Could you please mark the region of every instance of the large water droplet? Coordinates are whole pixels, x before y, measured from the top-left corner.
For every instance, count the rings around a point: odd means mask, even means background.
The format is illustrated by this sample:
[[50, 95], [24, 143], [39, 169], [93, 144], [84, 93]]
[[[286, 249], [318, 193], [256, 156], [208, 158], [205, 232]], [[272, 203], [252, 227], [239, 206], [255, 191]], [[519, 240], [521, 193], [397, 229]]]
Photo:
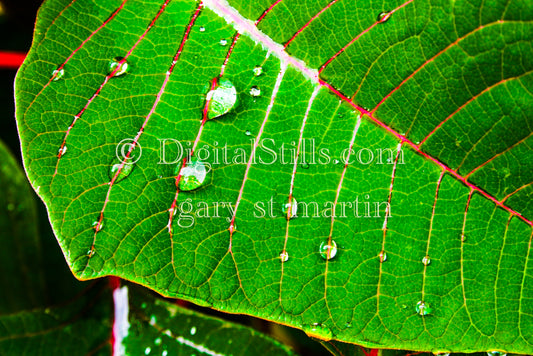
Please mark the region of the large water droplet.
[[318, 323], [314, 323], [310, 325], [303, 325], [302, 328], [305, 333], [309, 336], [315, 338], [326, 341], [330, 340], [334, 337], [330, 329], [326, 326], [322, 324]]
[[415, 309], [416, 309], [417, 314], [422, 315], [420, 316], [425, 316], [432, 313], [432, 309], [429, 305], [429, 304], [423, 301], [419, 301], [416, 305]]
[[385, 251], [381, 251], [378, 256], [379, 256], [379, 259], [381, 263], [385, 262], [387, 259], [387, 255]]
[[59, 148], [57, 157], [60, 158], [67, 152], [67, 146], [65, 145]]
[[64, 75], [65, 72], [63, 68], [59, 69], [57, 69], [52, 72], [52, 79], [53, 81], [57, 81], [61, 79]]
[[127, 73], [129, 69], [129, 64], [125, 61], [123, 57], [115, 57], [109, 64], [109, 74], [113, 74], [114, 78], [115, 77], [121, 76]]
[[117, 177], [115, 181], [115, 183], [117, 183], [129, 176], [133, 169], [135, 165], [131, 163], [124, 163], [120, 162], [111, 165], [109, 172], [110, 179], [113, 179], [119, 170], [120, 168], [120, 172]]
[[263, 70], [262, 66], [255, 66], [253, 70], [254, 76], [257, 76], [255, 77], [262, 75], [263, 71]]
[[288, 261], [289, 257], [289, 255], [287, 251], [282, 251], [279, 256], [281, 261], [281, 262], [285, 262]]
[[208, 111], [208, 118], [211, 119], [216, 118], [225, 114], [231, 110], [236, 104], [237, 100], [237, 92], [235, 87], [229, 80], [221, 78], [218, 82], [218, 84], [215, 89], [211, 90], [207, 93], [206, 100], [209, 100]]
[[194, 190], [198, 188], [203, 184], [206, 179], [207, 174], [207, 170], [205, 164], [198, 160], [193, 158], [182, 168], [181, 164], [176, 167], [176, 175], [180, 174], [181, 176], [179, 182], [179, 189], [182, 191], [190, 191]]
[[296, 199], [293, 197], [291, 197], [290, 201], [284, 204], [283, 203], [282, 210], [283, 212], [287, 218], [287, 219], [291, 219], [296, 217], [298, 208]]
[[333, 240], [330, 242], [327, 240], [322, 242], [319, 248], [319, 252], [321, 257], [326, 260], [328, 260], [332, 259], [336, 256], [337, 252], [337, 245], [335, 241]]
[[261, 94], [261, 90], [256, 86], [252, 86], [254, 87], [251, 87], [250, 91], [250, 95], [254, 97], [259, 97]]
[[383, 23], [389, 20], [392, 14], [391, 12], [380, 12], [382, 13], [378, 14], [377, 20], [379, 23]]
[[193, 326], [190, 330], [190, 334], [193, 335], [195, 335], [197, 331], [196, 327]]
[[226, 46], [227, 44], [227, 40], [225, 39], [221, 39], [219, 43], [221, 46]]
[[425, 266], [429, 265], [431, 262], [431, 260], [429, 256], [425, 256], [424, 258], [423, 256], [422, 262]]

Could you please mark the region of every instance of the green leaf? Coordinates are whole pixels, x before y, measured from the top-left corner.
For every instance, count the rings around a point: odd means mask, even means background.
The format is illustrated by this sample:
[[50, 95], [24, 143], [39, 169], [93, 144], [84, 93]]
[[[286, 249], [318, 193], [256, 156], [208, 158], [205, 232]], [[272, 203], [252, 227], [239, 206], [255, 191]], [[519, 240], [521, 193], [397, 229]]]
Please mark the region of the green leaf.
[[[532, 88], [531, 3], [495, 1], [489, 5], [479, 1], [357, 3], [293, 0], [252, 2], [208, 0], [203, 5], [194, 1], [47, 0], [39, 14], [32, 49], [16, 80], [17, 116], [27, 174], [48, 208], [52, 225], [73, 272], [82, 279], [116, 275], [147, 286], [164, 295], [183, 298], [224, 311], [249, 314], [300, 328], [315, 337], [356, 343], [369, 347], [468, 352], [494, 350], [533, 354], [533, 267], [529, 261], [532, 231]], [[221, 71], [237, 90], [238, 101], [227, 114], [208, 120], [215, 95], [205, 95], [217, 85]], [[196, 175], [192, 191], [178, 191], [185, 164], [186, 149], [212, 169], [199, 184]], [[108, 66], [116, 59], [129, 70], [120, 76]], [[298, 202], [295, 219], [285, 220], [296, 211], [282, 208], [293, 198]], [[124, 173], [114, 167], [121, 158], [128, 166]], [[61, 79], [52, 72], [64, 70]]]
[[183, 308], [170, 301], [163, 300], [147, 293], [146, 289], [133, 286], [129, 286], [130, 324], [128, 336], [123, 341], [126, 354], [136, 355], [140, 354], [171, 355], [205, 354], [214, 355], [294, 355], [290, 349], [254, 330], [234, 323], [207, 316], [201, 313]]

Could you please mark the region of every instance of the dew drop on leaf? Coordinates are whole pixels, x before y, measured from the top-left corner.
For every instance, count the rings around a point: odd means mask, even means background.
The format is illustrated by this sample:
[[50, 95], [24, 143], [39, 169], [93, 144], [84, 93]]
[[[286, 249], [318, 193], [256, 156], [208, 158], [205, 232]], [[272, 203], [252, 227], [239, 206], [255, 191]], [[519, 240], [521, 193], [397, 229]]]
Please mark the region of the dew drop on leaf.
[[206, 98], [209, 102], [208, 109], [208, 118], [211, 119], [216, 118], [223, 115], [227, 113], [236, 105], [237, 101], [237, 92], [235, 87], [229, 80], [221, 78], [218, 82], [218, 84], [215, 89], [211, 90], [207, 93]]
[[282, 251], [279, 256], [281, 261], [281, 262], [285, 262], [288, 261], [289, 257], [289, 255], [287, 251]]
[[378, 15], [377, 20], [380, 23], [386, 23], [384, 22], [388, 21], [392, 14], [391, 12], [382, 12]]
[[254, 97], [259, 97], [261, 95], [261, 91], [257, 86], [253, 86], [250, 90], [250, 95]]
[[190, 332], [191, 335], [195, 335], [197, 331], [196, 327], [192, 326], [194, 327], [191, 327]]
[[461, 241], [464, 242], [466, 241], [466, 235], [465, 234], [461, 234]]
[[94, 221], [92, 225], [95, 231], [98, 232], [102, 230], [104, 226], [104, 224], [103, 220], [101, 221], [96, 220], [98, 221]]
[[200, 33], [201, 32], [205, 32], [205, 26], [204, 28], [203, 26], [199, 28]]
[[168, 355], [168, 351], [166, 350], [165, 349], [162, 353], [162, 356], [167, 356]]
[[416, 309], [417, 314], [422, 315], [420, 316], [425, 316], [432, 313], [432, 309], [430, 308], [429, 304], [423, 301], [419, 301], [416, 305], [415, 309]]
[[385, 262], [387, 259], [387, 255], [385, 251], [381, 251], [378, 256], [381, 263]]
[[487, 356], [505, 356], [508, 354], [497, 351], [489, 351], [488, 353], [487, 351]]
[[129, 64], [125, 61], [123, 57], [115, 57], [109, 64], [109, 68], [108, 68], [110, 76], [113, 72], [113, 77], [118, 77], [123, 75], [127, 73], [129, 69]]
[[337, 245], [335, 241], [333, 240], [330, 242], [327, 240], [322, 242], [319, 248], [319, 252], [321, 257], [326, 260], [328, 260], [332, 259], [336, 256], [337, 252]]
[[422, 263], [426, 266], [430, 264], [431, 262], [430, 258], [429, 256], [425, 256], [422, 260]]
[[288, 202], [282, 205], [282, 210], [288, 220], [296, 217], [298, 208], [296, 199], [293, 197], [291, 197], [290, 202]]
[[154, 340], [154, 344], [156, 345], [160, 345], [162, 342], [161, 338], [157, 338]]
[[183, 167], [180, 163], [176, 168], [176, 175], [180, 174], [181, 176], [179, 182], [179, 189], [182, 191], [190, 191], [194, 190], [198, 188], [205, 182], [207, 174], [207, 170], [205, 164], [198, 160], [193, 158]]
[[334, 159], [333, 162], [335, 164], [339, 164], [340, 162], [338, 159]]
[[263, 71], [263, 70], [262, 66], [255, 66], [253, 70], [254, 76], [258, 77], [258, 76], [262, 75]]
[[304, 325], [303, 324], [302, 329], [307, 335], [311, 337], [316, 338], [327, 341], [332, 339], [333, 335], [330, 329], [326, 326], [322, 324], [318, 323], [314, 323], [309, 325]]
[[120, 162], [118, 163], [112, 164], [109, 171], [109, 178], [112, 180], [119, 170], [120, 168], [120, 172], [117, 177], [115, 181], [115, 183], [119, 182], [129, 176], [133, 169], [134, 168], [134, 164], [130, 163], [124, 163]]
[[221, 39], [219, 43], [221, 46], [226, 46], [227, 44], [227, 40], [225, 39]]
[[146, 354], [144, 355], [149, 355], [151, 351], [151, 349], [152, 348], [148, 347], [146, 348], [144, 353]]
[[303, 169], [308, 169], [310, 167], [309, 163], [305, 162], [303, 162], [302, 161], [301, 166]]
[[61, 69], [57, 69], [52, 72], [52, 79], [53, 81], [57, 81], [61, 79], [64, 75], [64, 70], [62, 67]]
[[60, 158], [67, 152], [67, 146], [65, 145], [59, 148], [57, 157]]
[[250, 136], [251, 134], [250, 130], [246, 130], [245, 133], [247, 136]]
[[95, 249], [92, 248], [88, 250], [86, 254], [89, 257], [95, 256], [93, 255], [96, 253]]

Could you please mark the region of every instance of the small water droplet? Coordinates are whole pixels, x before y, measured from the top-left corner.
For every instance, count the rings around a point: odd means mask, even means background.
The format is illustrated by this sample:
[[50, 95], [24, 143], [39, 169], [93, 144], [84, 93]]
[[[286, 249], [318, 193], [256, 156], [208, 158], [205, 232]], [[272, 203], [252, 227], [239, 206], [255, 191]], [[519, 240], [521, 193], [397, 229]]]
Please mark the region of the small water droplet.
[[322, 340], [327, 341], [332, 339], [333, 335], [331, 331], [326, 325], [318, 323], [314, 323], [310, 325], [303, 325], [302, 328], [303, 330], [308, 336]]
[[190, 330], [190, 334], [193, 335], [195, 335], [197, 331], [196, 327], [193, 326]]
[[141, 308], [144, 309], [148, 306], [147, 305], [144, 301], [141, 305]]
[[90, 248], [86, 253], [87, 256], [90, 257], [94, 256], [94, 255], [96, 252], [94, 248]]
[[419, 301], [416, 305], [415, 309], [416, 309], [417, 314], [422, 315], [420, 316], [425, 316], [432, 313], [432, 310], [428, 303], [427, 303], [423, 301]]
[[157, 338], [154, 340], [154, 344], [156, 345], [160, 345], [162, 342], [161, 338]]
[[385, 251], [381, 251], [378, 256], [379, 256], [379, 259], [381, 263], [385, 262], [387, 259], [387, 255]]
[[461, 234], [461, 238], [460, 236], [462, 242], [465, 242], [466, 240], [466, 235], [465, 234]]
[[229, 230], [230, 234], [232, 234], [236, 231], [236, 227], [234, 223], [231, 223], [229, 227], [228, 228], [228, 232]]
[[52, 79], [53, 81], [57, 81], [61, 79], [64, 75], [64, 73], [65, 73], [63, 68], [59, 69], [57, 69], [52, 72]]
[[308, 169], [310, 167], [309, 163], [305, 162], [303, 162], [302, 161], [301, 166], [303, 169]]
[[155, 315], [153, 315], [150, 317], [149, 324], [153, 326], [157, 323], [157, 319], [156, 319]]
[[291, 197], [289, 202], [286, 203], [282, 205], [282, 210], [288, 220], [296, 217], [298, 208], [296, 199], [293, 197]]
[[279, 256], [281, 261], [281, 262], [285, 262], [288, 261], [289, 257], [289, 255], [287, 251], [282, 251]]
[[149, 355], [151, 351], [151, 349], [152, 348], [148, 347], [146, 348], [144, 353], [146, 354], [144, 355]]
[[206, 96], [206, 100], [209, 100], [208, 111], [208, 118], [211, 119], [216, 118], [223, 115], [227, 113], [236, 105], [237, 101], [237, 92], [235, 87], [229, 80], [221, 78], [218, 82], [218, 84], [215, 89], [209, 91]]
[[430, 258], [429, 256], [425, 256], [422, 260], [422, 263], [426, 266], [430, 264], [431, 262]]
[[250, 90], [250, 95], [254, 97], [257, 97], [261, 95], [261, 91], [260, 90], [257, 86], [253, 86]]
[[133, 169], [135, 165], [131, 163], [125, 162], [126, 163], [119, 162], [111, 165], [109, 172], [109, 178], [112, 180], [120, 169], [120, 172], [115, 180], [115, 183], [117, 183], [129, 176]]
[[60, 158], [67, 152], [67, 146], [65, 145], [59, 148], [57, 157]]
[[245, 133], [247, 136], [250, 136], [251, 134], [250, 130], [246, 130]]
[[179, 182], [179, 189], [182, 191], [190, 191], [194, 190], [198, 188], [203, 184], [206, 179], [207, 174], [207, 170], [205, 164], [198, 160], [193, 158], [182, 168], [181, 164], [177, 165], [175, 174], [177, 175], [178, 171], [181, 176]]
[[163, 334], [168, 335], [166, 336], [172, 337], [172, 332], [168, 329], [167, 329], [163, 331]]
[[319, 248], [319, 252], [321, 257], [326, 260], [328, 260], [332, 259], [336, 256], [337, 252], [337, 245], [335, 241], [331, 239], [331, 243], [327, 240], [322, 242]]
[[333, 162], [335, 164], [339, 164], [340, 162], [338, 159], [334, 159]]
[[339, 118], [343, 118], [344, 116], [344, 114], [342, 113], [338, 113], [337, 116]]
[[378, 14], [377, 20], [379, 23], [383, 23], [387, 21], [388, 21], [392, 14], [391, 12], [380, 12], [382, 13]]
[[352, 326], [352, 324], [348, 322], [345, 324], [345, 328], [351, 328]]
[[257, 76], [255, 77], [262, 75], [263, 71], [263, 70], [262, 66], [255, 66], [253, 70], [254, 76]]
[[168, 351], [166, 350], [165, 349], [162, 353], [162, 356], [167, 356], [168, 355]]
[[488, 353], [487, 351], [487, 356], [506, 356], [507, 354], [502, 352], [496, 351], [489, 351]]
[[226, 46], [227, 44], [227, 40], [225, 39], [221, 39], [219, 43], [221, 46]]
[[201, 32], [205, 32], [205, 30], [206, 30], [204, 26], [203, 26], [199, 28], [200, 33]]
[[116, 57], [109, 63], [109, 67], [108, 69], [110, 74], [114, 73], [113, 76], [116, 77], [121, 76], [127, 73], [129, 69], [129, 65], [127, 61], [125, 61], [123, 57]]
[[103, 220], [95, 220], [92, 225], [95, 231], [98, 232], [102, 230], [104, 226], [104, 224]]

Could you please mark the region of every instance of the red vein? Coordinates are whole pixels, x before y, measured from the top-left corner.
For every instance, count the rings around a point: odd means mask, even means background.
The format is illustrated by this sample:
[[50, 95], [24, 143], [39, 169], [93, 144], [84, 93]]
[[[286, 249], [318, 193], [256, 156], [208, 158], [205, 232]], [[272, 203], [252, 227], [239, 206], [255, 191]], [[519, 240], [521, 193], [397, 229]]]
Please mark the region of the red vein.
[[321, 10], [315, 15], [302, 27], [284, 44], [284, 48], [287, 48], [294, 39], [302, 32], [317, 18], [324, 12], [328, 9], [335, 3], [340, 0], [333, 0], [325, 7]]
[[468, 33], [457, 39], [449, 45], [437, 53], [431, 58], [427, 60], [418, 68], [406, 78], [395, 88], [381, 100], [371, 112], [374, 113], [391, 95], [399, 89], [409, 80], [413, 77], [421, 70], [427, 65], [432, 62], [438, 57], [445, 52], [450, 48], [456, 45], [461, 41], [467, 37], [486, 27], [491, 26], [495, 24], [499, 24], [503, 22], [502, 20], [498, 20], [498, 21], [481, 26]]
[[533, 182], [528, 183], [518, 188], [514, 191], [506, 196], [502, 199], [502, 203], [504, 202], [513, 195], [519, 191], [527, 187], [532, 185], [533, 183]]
[[[128, 159], [135, 148], [143, 132], [159, 103], [169, 81], [170, 76], [175, 67], [176, 64], [179, 59], [190, 33], [192, 26], [199, 15], [203, 6], [201, 2], [200, 2], [186, 30], [178, 51], [174, 57], [170, 67], [166, 74], [165, 79], [158, 93], [151, 109], [136, 136], [131, 144], [125, 159], [121, 163], [115, 174], [109, 183], [109, 187], [105, 199], [104, 203], [97, 222], [89, 256], [89, 258], [93, 255], [97, 234], [101, 229], [105, 209], [110, 200], [110, 194], [113, 186]], [[156, 17], [152, 22], [150, 27], [153, 25], [170, 0], [167, 0], [160, 10]], [[120, 66], [119, 66], [114, 70], [118, 70]], [[128, 53], [128, 56], [131, 52], [131, 49]], [[110, 77], [106, 77], [107, 80]]]
[[[83, 41], [81, 43], [67, 58], [56, 70], [59, 72], [60, 70], [64, 69], [65, 66], [70, 60], [83, 46], [112, 20], [116, 17], [116, 16], [123, 8], [125, 4], [128, 0], [124, 0], [120, 6], [95, 30]], [[25, 114], [30, 109], [37, 99], [56, 77], [57, 73], [56, 71], [55, 73], [41, 89], [36, 95], [28, 107], [25, 111]], [[73, 0], [69, 5], [62, 10], [58, 17], [69, 7], [77, 0]]]
[[470, 321], [471, 325], [474, 325], [471, 318], [470, 313], [468, 309], [466, 296], [465, 292], [464, 275], [464, 262], [463, 264], [464, 243], [466, 238], [465, 234], [466, 222], [468, 212], [472, 196], [473, 196], [474, 190], [470, 189], [469, 195], [467, 201], [463, 218], [463, 222], [461, 234], [460, 239], [461, 243], [460, 254], [460, 260], [461, 280], [462, 292], [464, 303], [465, 309]]
[[[383, 19], [375, 21], [370, 27], [369, 27], [363, 31], [359, 34], [342, 48], [334, 55], [330, 58], [320, 67], [319, 72], [320, 73], [334, 60], [362, 36], [367, 33], [376, 26], [384, 21]], [[413, 1], [414, 0], [409, 0], [404, 3], [395, 9], [390, 12], [387, 18], [387, 19], [395, 12], [404, 7]]]
[[0, 68], [8, 68], [15, 69], [19, 67], [23, 62], [28, 54], [21, 52], [12, 52], [0, 51]]
[[240, 33], [237, 33], [234, 37], [234, 38], [231, 45], [224, 62], [221, 69], [220, 76], [221, 77], [222, 77], [225, 71], [226, 66], [237, 42], [240, 36]]
[[[287, 253], [286, 249], [289, 235], [289, 223], [292, 216], [292, 202], [294, 186], [295, 178], [298, 165], [298, 161], [300, 154], [304, 131], [309, 114], [313, 103], [321, 88], [321, 86], [316, 86], [312, 94], [308, 103], [307, 109], [304, 115], [300, 131], [299, 139], [296, 151], [296, 156], [294, 161], [290, 185], [289, 193], [286, 229], [284, 244], [282, 252], [283, 254]], [[281, 306], [281, 290], [283, 282], [284, 270], [284, 260], [285, 259], [281, 258], [281, 267], [280, 290], [280, 296], [279, 300]]]
[[528, 72], [516, 77], [512, 77], [504, 79], [488, 87], [471, 98], [459, 107], [435, 127], [420, 143], [419, 146], [422, 146], [428, 138], [432, 136], [436, 131], [456, 114], [472, 102], [477, 99], [482, 95], [495, 87], [510, 80], [516, 79], [524, 75], [530, 73]]
[[255, 24], [258, 25], [265, 17], [270, 11], [272, 11], [275, 6], [279, 4], [282, 0], [278, 0], [275, 2], [265, 11], [263, 13], [256, 21]]
[[467, 179], [475, 172], [494, 160], [495, 159], [499, 157], [513, 149], [515, 147], [524, 142], [533, 135], [532, 131], [529, 135], [514, 144], [503, 151], [495, 155], [491, 158], [475, 168], [469, 173], [467, 174], [465, 178]]
[[[382, 229], [383, 233], [381, 254], [385, 254], [385, 247], [387, 227], [389, 213], [389, 209], [392, 197], [394, 181], [395, 181], [395, 177], [397, 166], [401, 151], [403, 142], [400, 142], [397, 147], [397, 151], [395, 159], [392, 170], [391, 178], [391, 182], [389, 188], [389, 192], [387, 205], [384, 222]], [[382, 265], [385, 260], [382, 255], [380, 258], [380, 264], [378, 282], [376, 297], [377, 295], [377, 313], [379, 313], [379, 307], [380, 291], [382, 271]]]
[[273, 89], [269, 105], [268, 105], [265, 116], [257, 136], [248, 162], [246, 168], [243, 181], [240, 189], [231, 221], [229, 229], [230, 235], [230, 240], [228, 248], [233, 257], [232, 246], [232, 240], [233, 234], [235, 230], [235, 219], [242, 196], [247, 179], [249, 171], [254, 160], [256, 150], [259, 145], [264, 128], [268, 119], [281, 84], [283, 78], [287, 68], [287, 65], [283, 63], [279, 63], [281, 67]]
[[[57, 155], [58, 159], [56, 163], [55, 173], [54, 171], [53, 178], [57, 174], [58, 166], [61, 158], [62, 158], [67, 139], [72, 129], [77, 121], [83, 114], [96, 97], [97, 97], [104, 87], [108, 82], [120, 69], [123, 63], [125, 63], [127, 59], [150, 30], [153, 26], [160, 16], [164, 11], [167, 5], [171, 0], [166, 0], [156, 15], [147, 28], [137, 41], [130, 49], [122, 60], [118, 62], [118, 64], [113, 71], [106, 76], [103, 83], [99, 87], [83, 108], [75, 115], [74, 119], [68, 128], [65, 134], [64, 138]], [[120, 9], [114, 12], [115, 16], [117, 14]], [[121, 6], [123, 6], [127, 0], [124, 0]], [[100, 224], [98, 224], [96, 228], [98, 230]], [[120, 170], [116, 172], [118, 176]], [[52, 77], [49, 82], [54, 79]], [[114, 15], [109, 18], [112, 19]], [[67, 60], [73, 56], [71, 55]], [[100, 28], [102, 28], [103, 24]], [[87, 41], [86, 39], [84, 43]]]
[[[432, 209], [432, 213], [430, 221], [430, 224], [426, 249], [425, 258], [429, 258], [429, 250], [432, 231], [435, 214], [436, 207], [440, 188], [443, 177], [444, 177], [445, 171], [443, 170], [440, 175], [438, 180], [435, 193], [435, 197]], [[422, 286], [422, 299], [420, 300], [424, 301], [425, 291], [425, 282], [427, 267], [428, 263], [424, 263], [423, 277]]]

